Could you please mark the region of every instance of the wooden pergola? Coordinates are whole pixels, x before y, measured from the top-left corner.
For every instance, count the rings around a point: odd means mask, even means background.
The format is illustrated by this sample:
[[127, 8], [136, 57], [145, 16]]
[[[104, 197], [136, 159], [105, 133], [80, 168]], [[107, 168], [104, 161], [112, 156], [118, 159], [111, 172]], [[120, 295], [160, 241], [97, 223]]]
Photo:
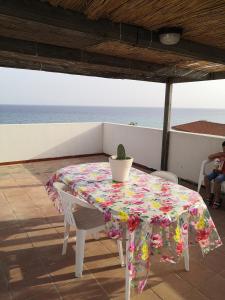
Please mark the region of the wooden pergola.
[[[175, 0], [82, 0], [0, 0], [0, 66], [56, 72], [109, 78], [130, 79], [166, 83], [164, 120], [161, 169], [167, 169], [172, 87], [172, 83], [225, 79], [225, 0], [201, 0], [197, 1]], [[174, 45], [163, 45], [159, 39], [159, 29], [163, 27], [175, 27], [183, 28], [183, 34], [180, 42]]]

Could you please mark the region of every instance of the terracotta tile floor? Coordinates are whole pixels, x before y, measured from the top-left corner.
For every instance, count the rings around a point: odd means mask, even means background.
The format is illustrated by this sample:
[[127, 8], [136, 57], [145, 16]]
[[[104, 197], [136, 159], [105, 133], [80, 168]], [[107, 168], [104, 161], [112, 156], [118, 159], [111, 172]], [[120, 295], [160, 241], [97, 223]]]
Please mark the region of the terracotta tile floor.
[[[115, 242], [103, 236], [97, 241], [90, 238], [86, 241], [84, 272], [82, 279], [74, 278], [74, 252], [72, 246], [74, 242], [72, 236], [76, 233], [72, 232], [67, 254], [66, 256], [61, 256], [61, 251], [63, 232], [63, 219], [54, 208], [45, 191], [44, 185], [51, 174], [56, 170], [64, 166], [83, 162], [104, 161], [108, 159], [104, 156], [94, 156], [83, 158], [69, 159], [12, 165], [0, 166], [0, 300], [12, 299], [31, 300], [70, 299], [80, 300], [93, 299], [97, 300], [118, 299], [124, 299], [124, 270], [120, 266]], [[176, 265], [162, 264], [153, 260], [148, 286], [142, 295], [134, 295], [131, 299], [173, 299], [201, 300], [212, 299], [220, 300], [225, 299], [225, 246], [220, 247], [203, 259], [199, 249], [196, 245], [190, 247], [190, 272], [184, 272], [183, 263]], [[221, 236], [225, 243], [225, 212], [223, 208], [219, 210], [212, 210], [211, 213]]]

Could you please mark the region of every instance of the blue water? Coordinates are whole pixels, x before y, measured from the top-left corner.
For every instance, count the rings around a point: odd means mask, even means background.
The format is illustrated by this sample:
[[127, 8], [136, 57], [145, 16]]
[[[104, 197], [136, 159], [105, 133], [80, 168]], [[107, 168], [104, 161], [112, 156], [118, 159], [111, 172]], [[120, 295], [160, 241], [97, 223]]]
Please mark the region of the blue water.
[[[12, 105], [0, 105], [0, 124], [15, 124], [38, 123], [51, 123], [55, 122], [59, 123], [72, 122], [113, 122], [125, 124], [129, 124], [131, 122], [136, 122], [141, 126], [153, 127], [158, 128], [162, 128], [163, 124], [163, 108], [141, 107], [97, 107], [67, 106], [38, 106], [18, 105], [20, 106]], [[213, 109], [195, 109], [173, 108], [171, 122], [174, 125], [191, 122], [191, 121], [204, 120], [221, 123], [225, 124], [225, 109], [221, 110]]]

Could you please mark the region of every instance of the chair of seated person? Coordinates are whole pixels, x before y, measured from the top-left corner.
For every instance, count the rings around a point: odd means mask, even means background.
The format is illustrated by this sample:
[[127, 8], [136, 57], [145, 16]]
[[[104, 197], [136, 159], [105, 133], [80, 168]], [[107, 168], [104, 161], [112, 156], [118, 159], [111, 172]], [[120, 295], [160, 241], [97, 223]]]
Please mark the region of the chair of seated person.
[[217, 183], [218, 180], [218, 188], [221, 189], [222, 192], [225, 193], [225, 181], [219, 182], [220, 181], [220, 177], [216, 179], [217, 176], [214, 177], [216, 178], [212, 178], [213, 171], [215, 168], [215, 162], [216, 161], [207, 159], [207, 160], [202, 161], [200, 171], [197, 190], [199, 193], [202, 185], [203, 184], [205, 185], [206, 176], [209, 179], [210, 183], [211, 197], [210, 195], [209, 199], [206, 199], [207, 204], [211, 205], [212, 203], [215, 209], [216, 208], [220, 207], [221, 203], [221, 201], [218, 201], [213, 203], [213, 199], [214, 193], [216, 187], [215, 186]]

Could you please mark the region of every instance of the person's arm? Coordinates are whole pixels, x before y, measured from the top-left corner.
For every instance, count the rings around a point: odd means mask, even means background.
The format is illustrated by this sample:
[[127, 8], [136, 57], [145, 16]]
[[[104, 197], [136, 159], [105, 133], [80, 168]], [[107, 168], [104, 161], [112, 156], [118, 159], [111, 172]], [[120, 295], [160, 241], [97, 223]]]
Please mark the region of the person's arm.
[[220, 158], [221, 161], [225, 161], [225, 152]]
[[215, 153], [208, 156], [209, 161], [210, 160], [213, 160], [217, 158], [220, 158], [224, 156], [224, 153], [222, 152], [217, 152], [219, 153]]

